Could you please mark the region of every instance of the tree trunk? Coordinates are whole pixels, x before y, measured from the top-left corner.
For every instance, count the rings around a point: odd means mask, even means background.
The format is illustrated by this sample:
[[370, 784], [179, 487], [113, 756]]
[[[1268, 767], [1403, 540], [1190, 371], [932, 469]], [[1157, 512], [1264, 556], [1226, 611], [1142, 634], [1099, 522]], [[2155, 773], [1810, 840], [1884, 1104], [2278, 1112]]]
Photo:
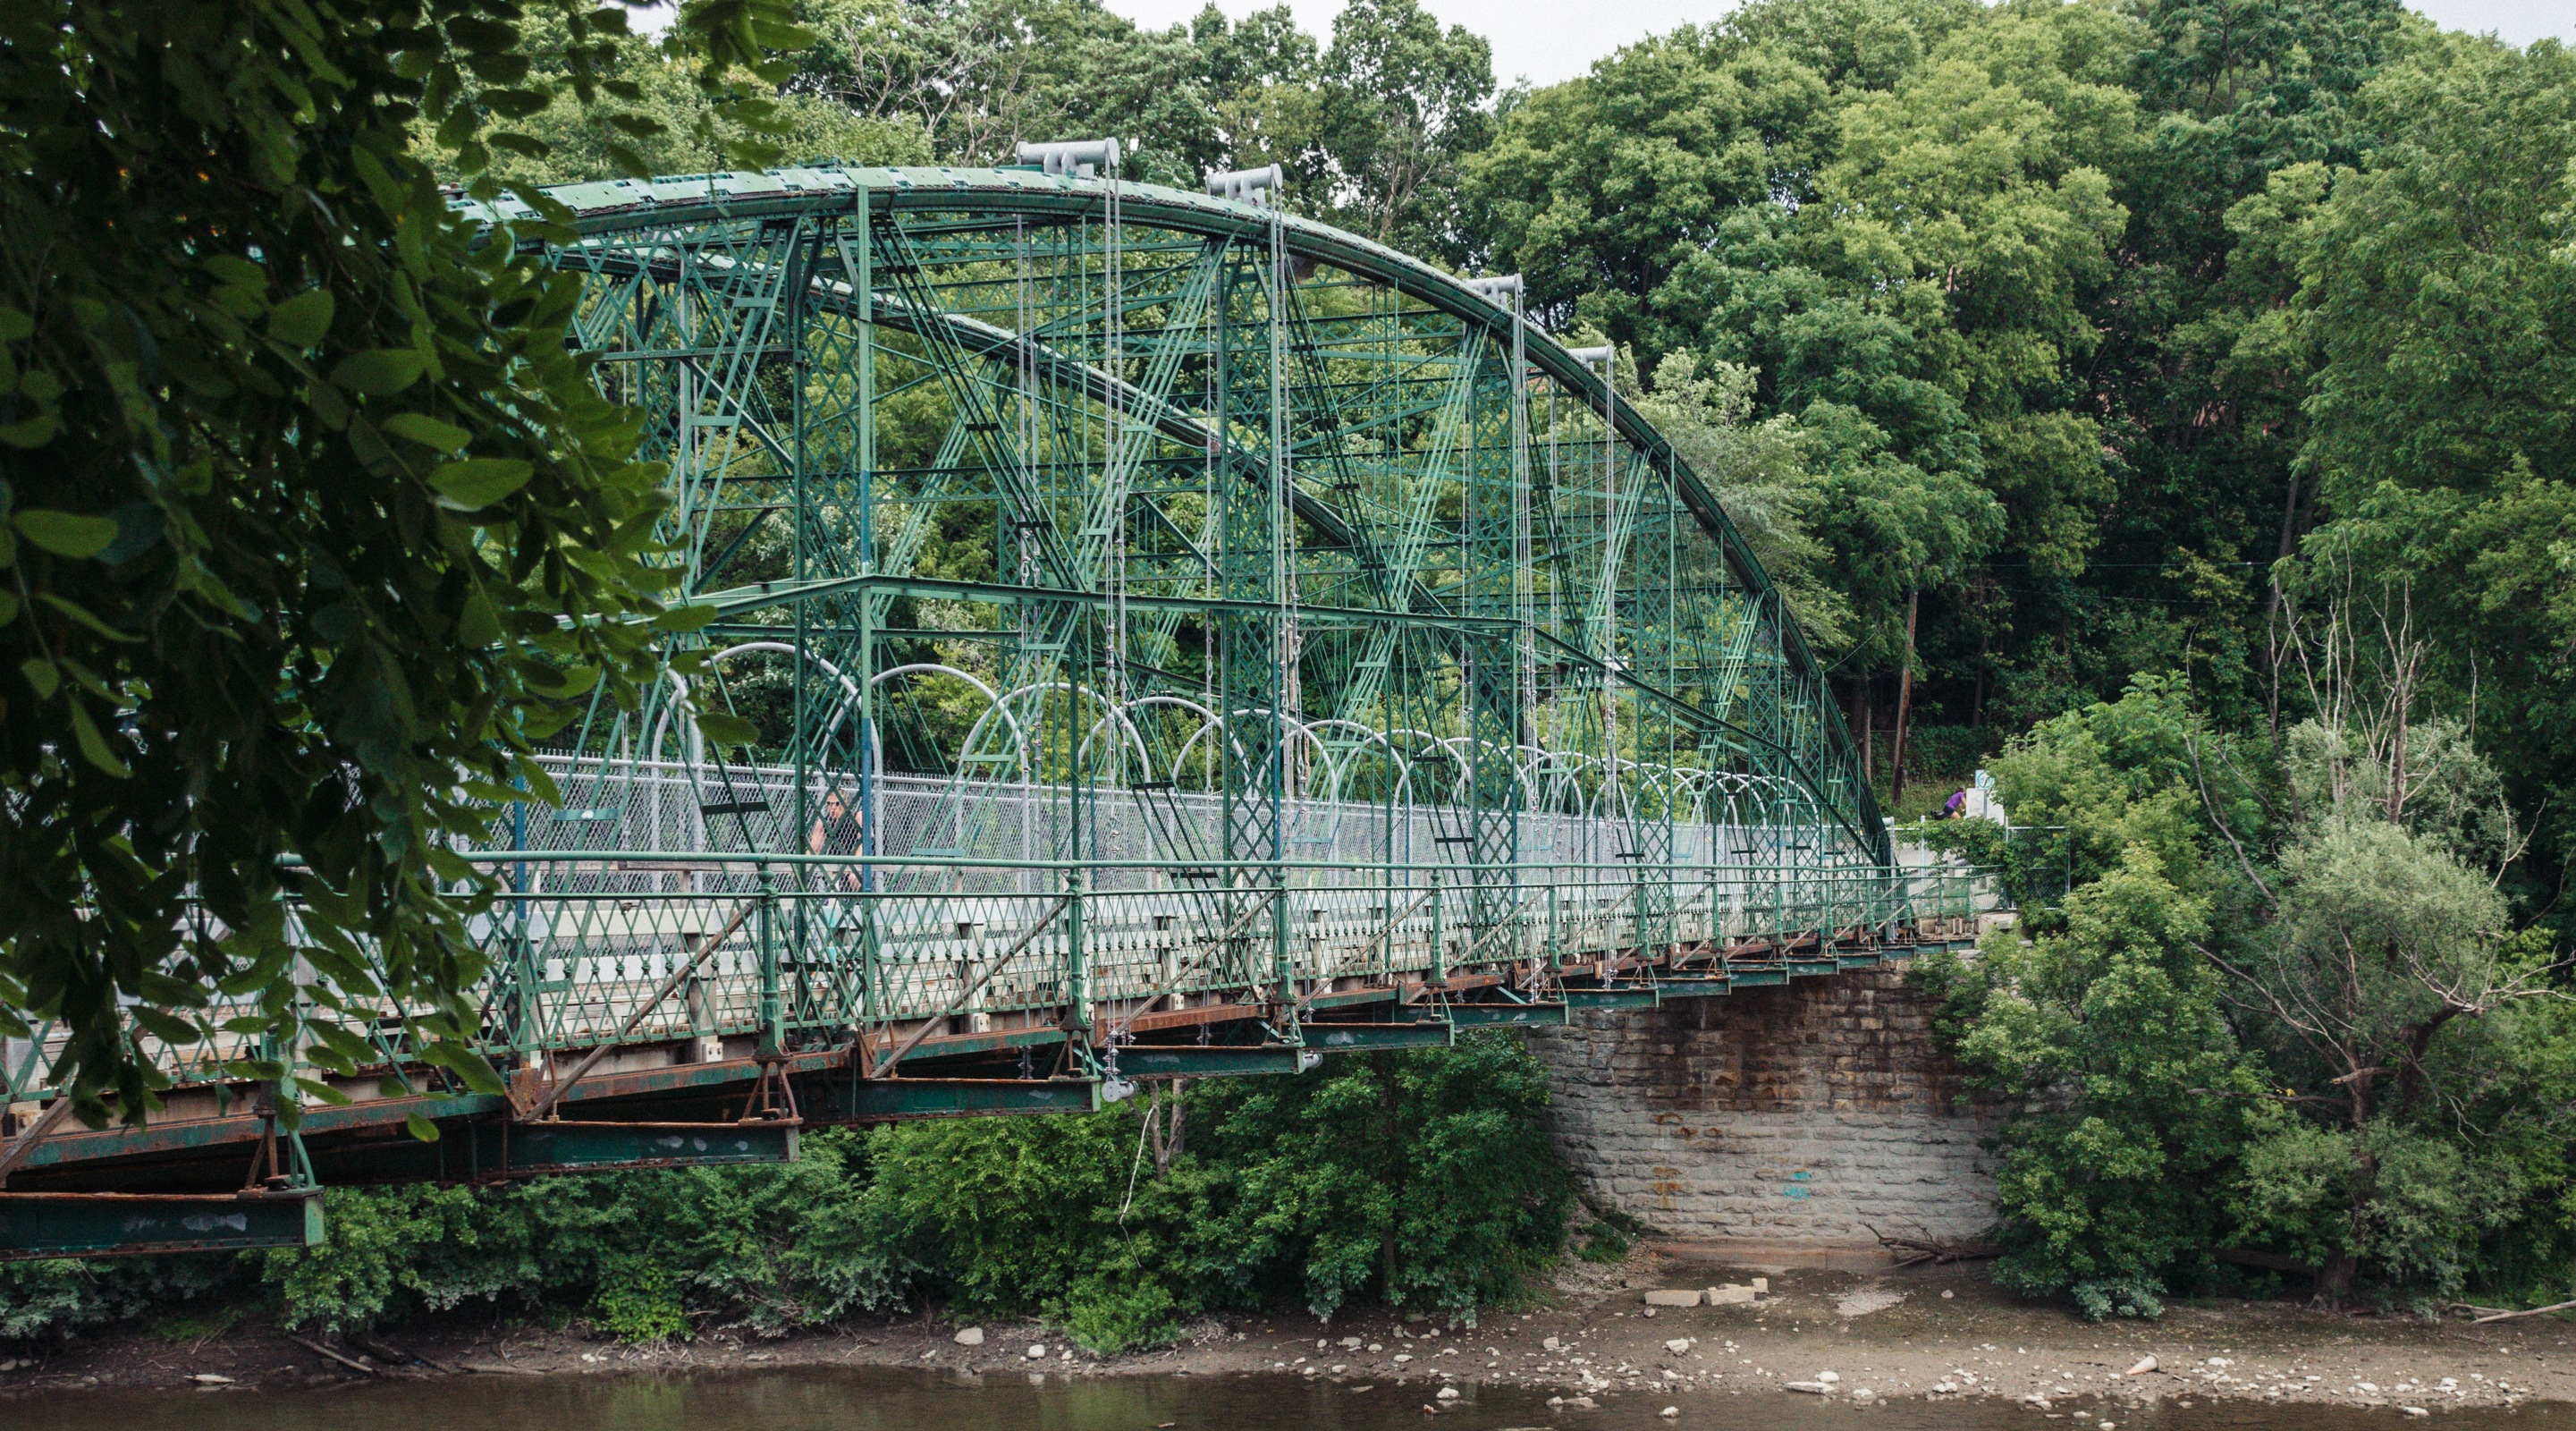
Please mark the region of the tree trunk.
[[1989, 672], [1991, 631], [1981, 632], [1970, 724], [1972, 728], [1982, 728], [1982, 715]]
[[1384, 1174], [1386, 1183], [1394, 1192], [1380, 1236], [1381, 1296], [1393, 1302], [1398, 1272], [1397, 1236], [1403, 1202], [1404, 1138], [1398, 1115], [1399, 1106], [1396, 1077], [1391, 1057], [1382, 1051], [1370, 1054], [1372, 1070], [1378, 1081], [1381, 1124], [1384, 1146]]
[[[2278, 619], [2283, 597], [2277, 578], [2267, 574], [2268, 590], [2264, 618], [2268, 675], [2267, 712], [2271, 734], [2277, 750], [2279, 739], [2280, 695], [2280, 636]], [[2289, 554], [2292, 548], [2301, 478], [2294, 471], [2290, 476], [2276, 552], [2276, 562]]]
[[1874, 780], [1874, 717], [1870, 676], [1865, 674], [1857, 679], [1857, 733], [1862, 771], [1865, 780]]
[[1919, 603], [1919, 587], [1909, 591], [1904, 662], [1901, 672], [1893, 742], [1891, 799], [1902, 794], [1906, 776], [1906, 755]]
[[2316, 1292], [2331, 1304], [2338, 1305], [2349, 1295], [2353, 1278], [2357, 1269], [2357, 1259], [2349, 1253], [2338, 1252], [2332, 1255], [2316, 1272]]

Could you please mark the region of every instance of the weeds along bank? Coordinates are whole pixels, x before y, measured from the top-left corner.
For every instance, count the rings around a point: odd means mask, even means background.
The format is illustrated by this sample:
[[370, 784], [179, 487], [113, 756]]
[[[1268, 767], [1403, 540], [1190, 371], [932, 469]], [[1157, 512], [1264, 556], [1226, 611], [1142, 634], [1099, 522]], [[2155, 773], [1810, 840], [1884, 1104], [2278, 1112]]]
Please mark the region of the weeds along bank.
[[953, 1121], [822, 1132], [804, 1139], [801, 1161], [776, 1167], [671, 1170], [546, 1179], [506, 1190], [421, 1187], [332, 1190], [329, 1246], [314, 1251], [0, 1266], [0, 1341], [63, 1336], [182, 1304], [263, 1306], [288, 1321], [327, 1329], [396, 1324], [422, 1313], [475, 1305], [593, 1323], [631, 1341], [687, 1336], [721, 1326], [769, 1333], [940, 1300], [967, 1316], [1037, 1314], [1092, 1351], [1107, 1353], [1168, 1339], [1182, 1320], [1215, 1309], [1299, 1303], [1322, 1315], [1374, 1300], [1456, 1313], [1514, 1295], [1555, 1253], [1571, 1204], [1570, 1182], [1544, 1135], [1545, 1076], [1514, 1035], [1475, 1032], [1450, 1050], [1340, 1058], [1303, 1077], [1212, 1081], [1079, 1118]]

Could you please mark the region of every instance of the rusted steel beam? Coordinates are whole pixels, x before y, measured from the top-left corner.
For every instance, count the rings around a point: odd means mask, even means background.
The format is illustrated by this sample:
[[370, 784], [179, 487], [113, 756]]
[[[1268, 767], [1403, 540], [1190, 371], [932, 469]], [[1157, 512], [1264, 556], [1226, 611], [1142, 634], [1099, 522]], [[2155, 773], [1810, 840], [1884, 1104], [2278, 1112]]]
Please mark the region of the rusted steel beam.
[[9, 1174], [32, 1155], [40, 1144], [68, 1118], [72, 1109], [72, 1098], [66, 1094], [58, 1097], [41, 1113], [32, 1125], [12, 1139], [5, 1148], [0, 1148], [0, 1188], [5, 1188]]
[[[197, 1156], [228, 1161], [263, 1135], [263, 1120], [254, 1113], [150, 1124], [144, 1128], [61, 1133], [34, 1150], [21, 1173], [66, 1172], [82, 1164], [184, 1160]], [[337, 1136], [400, 1129], [414, 1114], [442, 1124], [488, 1116], [505, 1110], [503, 1098], [479, 1094], [436, 1094], [368, 1100], [351, 1104], [305, 1108], [297, 1125], [309, 1147]], [[749, 1089], [759, 1080], [760, 1062], [754, 1058], [594, 1074], [569, 1091], [567, 1101], [591, 1108], [617, 1100], [693, 1094], [718, 1096]], [[791, 1054], [785, 1060], [785, 1072], [798, 1075], [820, 1074], [846, 1066], [847, 1052], [834, 1048]], [[593, 1111], [591, 1121], [616, 1121]]]

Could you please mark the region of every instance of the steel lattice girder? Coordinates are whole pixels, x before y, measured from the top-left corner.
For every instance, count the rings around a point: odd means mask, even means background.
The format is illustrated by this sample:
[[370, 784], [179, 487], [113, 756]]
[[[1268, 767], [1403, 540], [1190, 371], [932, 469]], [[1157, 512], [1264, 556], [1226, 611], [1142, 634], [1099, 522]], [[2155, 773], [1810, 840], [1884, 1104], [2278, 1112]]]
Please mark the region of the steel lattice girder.
[[[1560, 347], [1444, 273], [1354, 236], [1236, 202], [1153, 188], [1113, 185], [1020, 171], [812, 169], [561, 188], [583, 238], [548, 255], [596, 280], [583, 334], [620, 372], [609, 383], [657, 412], [650, 455], [669, 458], [700, 585], [729, 584], [709, 540], [743, 510], [796, 526], [796, 580], [908, 573], [922, 516], [946, 502], [990, 503], [1006, 584], [1089, 591], [1202, 590], [1247, 601], [1510, 614], [1512, 492], [1526, 492], [1532, 434], [1509, 379], [1517, 352], [1573, 413], [1610, 412], [1612, 439], [1574, 438], [1601, 456], [1597, 483], [1551, 488], [1535, 558], [1572, 657], [1564, 672], [1652, 707], [1649, 729], [1595, 737], [1717, 750], [1800, 783], [1855, 848], [1884, 858], [1886, 841], [1816, 663], [1714, 499], [1656, 433]], [[1034, 677], [1060, 672], [1069, 649], [1140, 662], [1127, 645], [1169, 641], [1170, 623], [1080, 623], [1060, 609], [1017, 613], [1030, 635], [1008, 658]], [[1230, 622], [1222, 640], [1226, 692], [1285, 710], [1278, 688], [1325, 676], [1331, 654], [1285, 663], [1251, 621]], [[1423, 647], [1375, 631], [1354, 646], [1341, 696], [1383, 690], [1388, 666], [1477, 670], [1469, 638]], [[939, 444], [919, 457], [874, 463], [890, 409], [934, 391]], [[1174, 522], [1175, 471], [1208, 467], [1225, 521]], [[1520, 702], [1470, 698], [1451, 718], [1522, 736]], [[1267, 745], [1251, 741], [1228, 787], [1258, 807]], [[1238, 813], [1229, 845], [1258, 838], [1259, 821]], [[1110, 545], [1124, 548], [1118, 572], [1101, 571]], [[824, 643], [850, 647], [846, 621]], [[1286, 525], [1287, 560], [1269, 550]]]
[[[1524, 950], [1570, 906], [1575, 939], [1708, 950], [1724, 926], [1777, 941], [1900, 916], [1883, 826], [1821, 673], [1771, 584], [1695, 473], [1594, 371], [1494, 301], [1405, 255], [1265, 207], [1027, 170], [786, 169], [558, 189], [579, 237], [535, 248], [585, 279], [583, 340], [605, 383], [649, 412], [647, 454], [671, 465], [672, 535], [725, 666], [712, 693], [675, 681], [640, 711], [584, 725], [572, 771], [583, 808], [615, 814], [638, 799], [648, 765], [680, 785], [686, 852], [657, 791], [649, 831], [580, 841], [601, 851], [794, 859], [838, 853], [851, 870], [761, 866], [802, 894], [1028, 896], [1003, 923], [962, 903], [912, 907], [914, 926], [1019, 927], [1057, 949], [1050, 975], [1013, 996], [1093, 1026], [1100, 990], [1088, 928], [1109, 888], [1159, 888], [1209, 947], [1166, 961], [1162, 993], [1124, 1003], [1114, 1043], [1189, 982], [1287, 1016], [1287, 1038], [1316, 971], [1296, 959], [1294, 887], [1320, 863], [1387, 885], [1381, 918], [1427, 880], [1432, 926], [1408, 943], [1432, 983]], [[888, 1031], [964, 1017], [934, 1048], [960, 1054], [1045, 1041], [984, 1030], [991, 972], [962, 952], [942, 1000], [886, 908], [793, 907], [787, 961], [836, 976], [763, 1001], [764, 1038], [824, 1021]], [[731, 772], [692, 742], [690, 710], [740, 704], [724, 672], [785, 687], [754, 773]], [[1335, 795], [1385, 799], [1373, 849], [1304, 834], [1322, 767]], [[1590, 865], [1521, 848], [1525, 833], [1580, 807]], [[946, 779], [905, 836], [881, 794], [908, 770]], [[925, 570], [935, 545], [989, 552], [989, 575]], [[1711, 874], [1694, 923], [1684, 912], [1703, 873], [1732, 860], [1732, 914]], [[1710, 780], [1734, 781], [1721, 828]]]

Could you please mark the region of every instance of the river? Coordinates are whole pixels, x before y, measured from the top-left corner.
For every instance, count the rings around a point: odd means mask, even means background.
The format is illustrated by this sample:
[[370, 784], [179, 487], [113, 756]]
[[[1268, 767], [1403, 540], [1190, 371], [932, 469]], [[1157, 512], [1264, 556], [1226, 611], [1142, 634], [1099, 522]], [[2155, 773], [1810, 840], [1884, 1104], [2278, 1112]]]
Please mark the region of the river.
[[[1469, 1386], [1436, 1417], [1424, 1414], [1424, 1385], [1360, 1388], [1280, 1375], [1086, 1377], [865, 1368], [674, 1374], [483, 1377], [356, 1384], [308, 1391], [51, 1391], [0, 1396], [0, 1426], [9, 1431], [958, 1431], [1392, 1431], [1437, 1422], [1440, 1431], [1553, 1427], [1565, 1431], [1639, 1431], [1707, 1427], [1788, 1431], [2098, 1431], [2099, 1418], [2063, 1402], [2056, 1417], [2003, 1401], [1891, 1401], [1867, 1408], [1777, 1392], [1614, 1395], [1596, 1410], [1549, 1406], [1546, 1390]], [[2101, 1407], [2119, 1431], [2391, 1431], [2408, 1420], [2389, 1408], [2204, 1401], [2196, 1406]], [[2545, 1404], [2439, 1413], [2447, 1431], [2576, 1431], [2576, 1405]]]

